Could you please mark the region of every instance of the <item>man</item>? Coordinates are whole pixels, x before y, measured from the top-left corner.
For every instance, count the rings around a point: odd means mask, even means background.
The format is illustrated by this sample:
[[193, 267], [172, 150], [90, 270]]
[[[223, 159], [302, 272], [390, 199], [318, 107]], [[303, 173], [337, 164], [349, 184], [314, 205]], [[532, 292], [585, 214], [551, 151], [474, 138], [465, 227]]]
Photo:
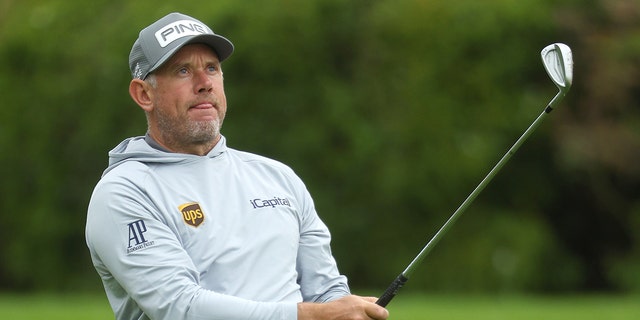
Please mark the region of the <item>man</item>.
[[290, 168], [273, 160], [228, 148], [220, 131], [227, 107], [220, 63], [231, 55], [234, 49], [231, 43], [194, 18], [173, 12], [141, 31], [133, 46], [129, 60], [133, 78], [129, 87], [130, 96], [145, 112], [148, 124], [147, 136], [126, 139], [109, 153], [109, 164], [93, 193], [88, 210], [86, 236], [93, 263], [101, 279], [117, 319], [222, 319], [226, 320], [311, 319], [387, 319], [388, 311], [374, 303], [376, 298], [351, 295], [345, 277], [339, 274], [330, 250], [330, 233], [317, 214], [311, 198], [303, 183]]

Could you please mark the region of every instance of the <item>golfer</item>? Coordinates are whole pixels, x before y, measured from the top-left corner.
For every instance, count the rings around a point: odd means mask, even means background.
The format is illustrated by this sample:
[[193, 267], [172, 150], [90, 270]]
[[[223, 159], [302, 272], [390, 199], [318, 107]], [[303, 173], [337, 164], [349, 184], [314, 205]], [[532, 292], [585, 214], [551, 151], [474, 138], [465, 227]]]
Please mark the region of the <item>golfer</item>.
[[387, 319], [387, 310], [375, 304], [375, 298], [351, 295], [346, 278], [340, 274], [331, 253], [329, 231], [316, 212], [312, 198], [298, 176], [286, 165], [264, 157], [232, 149], [220, 132], [227, 108], [221, 64], [234, 50], [232, 43], [195, 18], [172, 12], [141, 31], [131, 50], [129, 61], [132, 78], [129, 87], [130, 96], [146, 114], [148, 130], [145, 136], [128, 138], [110, 151], [108, 166], [94, 190], [88, 208], [86, 239], [94, 266], [102, 281], [109, 301], [117, 319], [222, 319], [226, 320]]

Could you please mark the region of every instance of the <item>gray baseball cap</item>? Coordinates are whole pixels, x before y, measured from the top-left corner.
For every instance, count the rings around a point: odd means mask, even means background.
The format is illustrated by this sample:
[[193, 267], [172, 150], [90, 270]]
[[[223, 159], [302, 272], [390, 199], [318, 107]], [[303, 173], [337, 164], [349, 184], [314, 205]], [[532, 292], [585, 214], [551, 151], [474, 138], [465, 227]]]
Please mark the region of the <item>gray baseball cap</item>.
[[200, 21], [189, 16], [179, 13], [170, 13], [147, 27], [140, 31], [138, 39], [134, 43], [129, 56], [129, 64], [131, 73], [133, 78], [144, 79], [153, 71], [157, 69], [181, 48], [187, 44], [198, 43], [202, 43], [207, 45], [214, 49], [218, 56], [219, 61], [223, 61], [233, 53], [234, 47], [232, 43], [227, 39], [214, 33], [209, 27]]

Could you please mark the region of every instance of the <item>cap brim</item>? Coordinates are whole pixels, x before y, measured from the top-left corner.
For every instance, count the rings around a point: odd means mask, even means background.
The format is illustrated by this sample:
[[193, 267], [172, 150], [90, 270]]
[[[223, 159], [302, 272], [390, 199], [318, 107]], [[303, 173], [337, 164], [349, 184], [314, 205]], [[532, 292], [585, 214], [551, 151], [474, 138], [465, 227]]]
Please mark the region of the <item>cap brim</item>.
[[189, 44], [201, 43], [207, 45], [213, 49], [216, 53], [220, 62], [221, 62], [228, 58], [234, 52], [234, 46], [229, 40], [219, 35], [211, 34], [203, 34], [201, 35], [193, 36], [178, 45], [166, 53], [149, 69], [148, 74], [149, 74], [160, 67], [168, 60], [179, 50], [183, 47]]

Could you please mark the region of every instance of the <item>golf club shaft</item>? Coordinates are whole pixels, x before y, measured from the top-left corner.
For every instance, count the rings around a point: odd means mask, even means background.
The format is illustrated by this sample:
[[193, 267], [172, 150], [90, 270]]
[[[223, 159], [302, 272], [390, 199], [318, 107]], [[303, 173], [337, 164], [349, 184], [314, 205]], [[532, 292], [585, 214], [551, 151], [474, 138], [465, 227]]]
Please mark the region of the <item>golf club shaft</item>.
[[561, 91], [554, 97], [544, 110], [533, 122], [501, 159], [471, 193], [426, 245], [421, 251], [407, 267], [390, 285], [376, 303], [377, 304], [384, 307], [394, 298], [398, 291], [407, 281], [415, 269], [451, 227], [459, 217], [489, 183], [532, 133], [542, 122], [564, 95], [565, 93]]

